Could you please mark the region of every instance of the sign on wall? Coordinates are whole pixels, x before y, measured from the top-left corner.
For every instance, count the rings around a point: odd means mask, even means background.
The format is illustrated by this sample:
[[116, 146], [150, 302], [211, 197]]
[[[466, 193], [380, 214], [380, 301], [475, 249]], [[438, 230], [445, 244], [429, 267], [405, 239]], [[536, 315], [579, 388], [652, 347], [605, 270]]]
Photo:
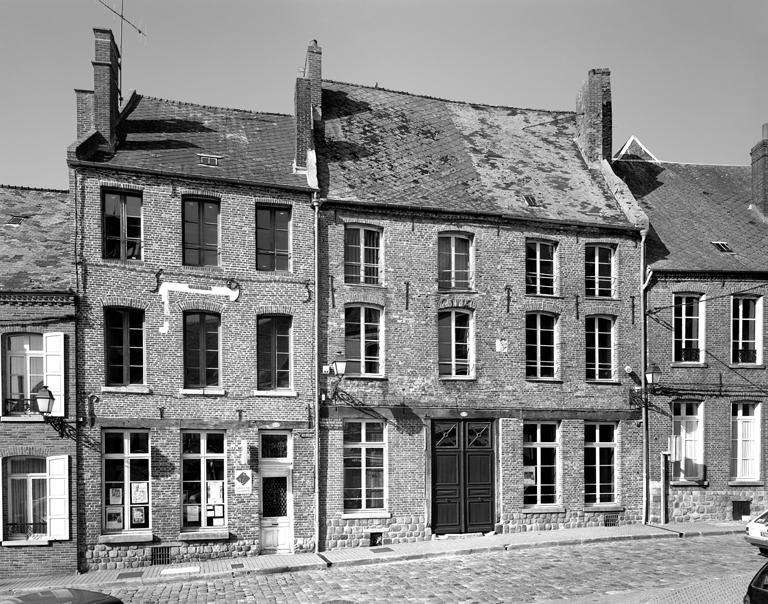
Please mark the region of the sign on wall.
[[252, 470], [248, 469], [249, 470], [241, 470], [236, 472], [235, 481], [235, 495], [247, 495], [252, 493], [252, 486], [253, 482], [252, 475]]

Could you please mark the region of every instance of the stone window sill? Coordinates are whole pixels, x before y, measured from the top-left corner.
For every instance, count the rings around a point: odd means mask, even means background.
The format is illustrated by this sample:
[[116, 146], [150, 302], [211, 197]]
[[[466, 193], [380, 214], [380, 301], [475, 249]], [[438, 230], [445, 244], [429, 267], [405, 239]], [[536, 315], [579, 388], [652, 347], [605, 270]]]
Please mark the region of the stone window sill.
[[380, 510], [376, 511], [350, 512], [342, 513], [342, 520], [353, 519], [387, 519], [391, 518], [391, 513], [384, 510]]
[[179, 533], [178, 538], [179, 541], [192, 541], [215, 540], [227, 540], [230, 538], [230, 534], [228, 530], [207, 530], [205, 531], [192, 531]]
[[354, 374], [352, 375], [344, 375], [343, 378], [345, 380], [376, 380], [381, 381], [388, 380], [388, 376], [381, 374]]
[[705, 362], [674, 362], [670, 364], [670, 367], [675, 368], [708, 368], [708, 364]]
[[28, 540], [24, 539], [20, 540], [5, 540], [0, 543], [3, 547], [16, 547], [39, 546], [46, 546], [50, 545], [51, 541], [45, 537], [40, 539], [34, 539]]
[[150, 386], [144, 385], [129, 385], [125, 386], [101, 386], [101, 393], [114, 393], [137, 394], [152, 394], [153, 392]]
[[620, 301], [619, 297], [614, 294], [610, 296], [591, 296], [585, 295], [584, 301], [597, 302], [616, 302]]
[[732, 480], [727, 482], [727, 486], [738, 487], [762, 487], [765, 485], [764, 481], [756, 480]]
[[709, 487], [709, 481], [701, 479], [699, 480], [674, 480], [670, 481], [670, 486], [683, 487]]
[[597, 386], [603, 385], [608, 386], [620, 386], [623, 384], [619, 381], [611, 380], [586, 380], [586, 383], [590, 385]]
[[617, 504], [602, 503], [598, 504], [585, 504], [584, 509], [585, 512], [622, 512], [626, 509], [623, 505]]
[[356, 287], [371, 288], [375, 288], [383, 290], [387, 287], [382, 283], [368, 283], [348, 282], [344, 282], [344, 286]]
[[524, 514], [532, 514], [555, 513], [565, 513], [565, 507], [561, 505], [553, 504], [551, 505], [539, 505], [527, 507], [524, 508], [520, 511]]
[[544, 294], [526, 293], [525, 296], [526, 298], [551, 299], [563, 299], [564, 296], [557, 294]]
[[438, 380], [446, 382], [466, 382], [477, 381], [477, 377], [473, 375], [474, 376], [448, 376], [444, 375], [442, 376], [438, 376]]
[[526, 377], [525, 380], [526, 382], [535, 383], [543, 383], [562, 384], [564, 380], [555, 378], [540, 378]]
[[103, 544], [137, 543], [141, 543], [152, 542], [154, 539], [152, 532], [137, 532], [133, 533], [127, 533], [105, 534], [98, 536], [98, 543]]
[[297, 397], [298, 393], [291, 389], [285, 389], [283, 390], [253, 390], [252, 395], [256, 397]]
[[220, 265], [183, 265], [179, 268], [186, 272], [218, 273], [223, 272], [223, 267]]
[[225, 389], [221, 388], [183, 388], [179, 390], [179, 394], [185, 396], [226, 396], [227, 392]]
[[139, 264], [144, 264], [144, 259], [142, 258], [119, 259], [115, 258], [102, 258], [102, 263], [109, 265], [114, 265]]
[[16, 416], [3, 416], [0, 421], [5, 422], [44, 422], [42, 415], [36, 414], [28, 414], [30, 415]]
[[766, 364], [730, 364], [728, 368], [737, 369], [757, 369], [762, 370], [766, 369]]

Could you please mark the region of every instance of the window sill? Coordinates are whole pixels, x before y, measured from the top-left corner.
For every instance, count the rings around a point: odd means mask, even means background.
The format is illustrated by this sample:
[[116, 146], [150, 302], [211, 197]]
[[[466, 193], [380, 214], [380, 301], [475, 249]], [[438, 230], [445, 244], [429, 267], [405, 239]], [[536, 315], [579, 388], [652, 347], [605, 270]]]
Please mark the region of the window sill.
[[154, 536], [152, 532], [137, 532], [133, 533], [127, 533], [105, 534], [98, 536], [98, 544], [109, 544], [132, 543], [142, 543], [151, 542], [154, 540]]
[[28, 415], [24, 415], [14, 416], [16, 415], [2, 416], [0, 419], [0, 421], [5, 422], [29, 422], [36, 423], [44, 421], [43, 416], [39, 414], [30, 414]]
[[557, 294], [542, 294], [526, 293], [525, 296], [527, 298], [533, 298], [554, 299], [564, 299], [564, 296]]
[[477, 376], [449, 376], [443, 375], [437, 377], [441, 381], [456, 382], [460, 382], [477, 381]]
[[767, 368], [765, 364], [730, 364], [728, 368], [735, 369], [759, 369], [763, 370]]
[[295, 397], [299, 396], [297, 392], [291, 389], [286, 389], [282, 390], [252, 390], [252, 396], [261, 397], [286, 397], [284, 398]]
[[618, 302], [619, 299], [615, 294], [610, 296], [590, 296], [584, 295], [584, 301], [596, 301], [601, 302], [606, 301], [610, 302], [611, 301]]
[[760, 480], [749, 480], [746, 479], [742, 480], [731, 480], [727, 482], [727, 486], [731, 486], [738, 487], [742, 486], [759, 487], [763, 487], [765, 483]]
[[50, 545], [51, 541], [47, 538], [36, 539], [32, 539], [8, 540], [3, 540], [0, 544], [4, 547], [16, 547], [39, 546], [46, 546]]
[[345, 380], [376, 380], [381, 381], [388, 380], [387, 376], [382, 374], [378, 375], [372, 374], [355, 374], [353, 375], [344, 375], [343, 378]]
[[137, 258], [126, 259], [108, 258], [102, 258], [102, 263], [110, 265], [121, 265], [138, 263], [143, 264], [145, 260]]
[[199, 271], [204, 272], [213, 272], [211, 273], [223, 272], [223, 267], [220, 265], [182, 265], [181, 268], [184, 271], [188, 271], [195, 272]]
[[709, 487], [709, 481], [701, 479], [695, 479], [693, 480], [674, 480], [670, 481], [670, 486], [683, 487]]
[[590, 385], [595, 385], [600, 386], [598, 385], [615, 386], [620, 386], [623, 384], [619, 381], [613, 380], [586, 380], [586, 383]]
[[455, 288], [438, 288], [438, 294], [442, 295], [457, 294], [478, 294], [477, 290], [474, 288], [463, 289]]
[[344, 285], [347, 285], [351, 287], [374, 287], [378, 289], [385, 289], [388, 287], [382, 283], [350, 283], [345, 280]]
[[214, 540], [227, 540], [230, 538], [230, 534], [228, 530], [222, 530], [206, 530], [183, 532], [179, 533], [178, 538], [179, 541], [191, 541]]
[[562, 384], [564, 380], [557, 378], [540, 378], [526, 377], [525, 380], [526, 382], [539, 383], [549, 383]]
[[672, 362], [670, 365], [671, 368], [707, 368], [709, 363], [704, 362]]
[[549, 504], [547, 505], [537, 505], [528, 507], [524, 507], [521, 511], [523, 514], [530, 514], [553, 513], [565, 513], [565, 507], [561, 505], [555, 504]]
[[584, 504], [584, 512], [623, 512], [626, 508], [622, 505], [614, 503], [595, 503], [593, 504]]
[[384, 510], [370, 510], [372, 511], [350, 512], [346, 512], [342, 513], [342, 520], [353, 519], [387, 519], [391, 518], [391, 513]]
[[101, 386], [101, 393], [115, 393], [138, 394], [153, 394], [151, 387], [144, 385], [129, 385], [125, 386]]
[[179, 390], [179, 394], [185, 396], [206, 396], [217, 397], [226, 396], [227, 392], [224, 388], [201, 388], [197, 389], [193, 388], [191, 389], [183, 388]]

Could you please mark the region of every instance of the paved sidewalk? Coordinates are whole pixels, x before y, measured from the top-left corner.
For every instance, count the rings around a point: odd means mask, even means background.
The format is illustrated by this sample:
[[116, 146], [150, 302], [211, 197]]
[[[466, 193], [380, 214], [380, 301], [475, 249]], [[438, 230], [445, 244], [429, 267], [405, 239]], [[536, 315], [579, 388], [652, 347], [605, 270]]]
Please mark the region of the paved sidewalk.
[[78, 575], [42, 575], [31, 578], [0, 580], [0, 596], [22, 591], [61, 587], [75, 587], [98, 590], [99, 586], [113, 587], [118, 584], [131, 583], [154, 583], [168, 581], [203, 579], [219, 576], [245, 574], [263, 574], [325, 569], [330, 567], [360, 565], [518, 549], [583, 544], [603, 541], [687, 537], [743, 533], [745, 522], [709, 522], [705, 523], [684, 523], [659, 526], [638, 524], [615, 527], [595, 527], [474, 536], [441, 537], [426, 541], [370, 547], [344, 548], [315, 554], [269, 555], [221, 559], [129, 569], [96, 571]]

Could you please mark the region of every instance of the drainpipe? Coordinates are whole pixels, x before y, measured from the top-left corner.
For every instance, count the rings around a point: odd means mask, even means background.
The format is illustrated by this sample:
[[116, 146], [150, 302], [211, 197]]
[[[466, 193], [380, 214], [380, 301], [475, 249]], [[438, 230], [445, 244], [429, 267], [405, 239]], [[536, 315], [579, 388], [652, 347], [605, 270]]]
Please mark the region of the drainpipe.
[[311, 205], [314, 211], [314, 223], [313, 227], [314, 237], [314, 312], [313, 345], [313, 362], [312, 366], [314, 372], [313, 387], [314, 407], [313, 411], [314, 417], [314, 458], [315, 462], [314, 473], [314, 552], [319, 553], [320, 516], [319, 511], [320, 498], [319, 491], [319, 448], [319, 364], [319, 270], [319, 244], [318, 240], [319, 230], [319, 210], [320, 204], [317, 193], [313, 193]]
[[648, 524], [649, 520], [650, 495], [649, 472], [649, 423], [647, 382], [645, 376], [647, 365], [647, 332], [646, 325], [647, 289], [651, 281], [652, 271], [647, 271], [646, 277], [646, 240], [648, 229], [641, 230], [641, 252], [640, 281], [642, 285], [640, 300], [641, 330], [641, 374], [643, 443], [642, 447], [643, 483], [642, 524]]

